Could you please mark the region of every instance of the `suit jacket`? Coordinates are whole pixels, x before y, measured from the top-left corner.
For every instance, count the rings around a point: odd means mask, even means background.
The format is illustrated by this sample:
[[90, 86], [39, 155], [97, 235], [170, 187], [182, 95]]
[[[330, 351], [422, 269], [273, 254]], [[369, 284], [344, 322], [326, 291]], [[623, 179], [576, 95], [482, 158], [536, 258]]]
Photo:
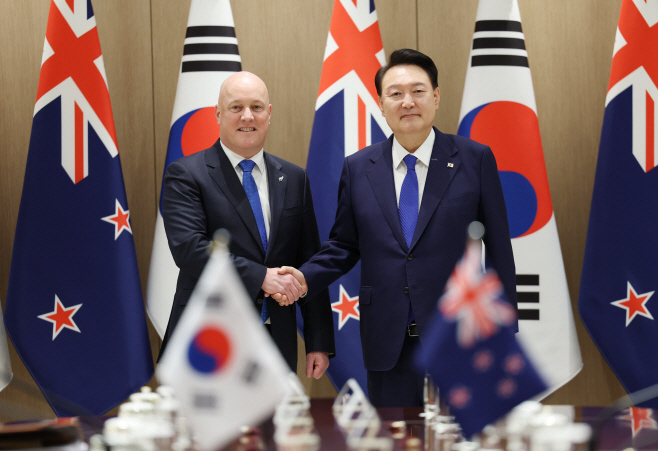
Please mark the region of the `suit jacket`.
[[[267, 168], [271, 216], [270, 232], [267, 253], [265, 254], [254, 215], [242, 184], [218, 140], [213, 147], [175, 161], [168, 166], [165, 176], [162, 212], [168, 242], [174, 259], [180, 270], [171, 314], [161, 350], [161, 354], [186, 305], [208, 259], [207, 248], [215, 231], [221, 228], [227, 229], [230, 234], [229, 250], [234, 264], [257, 311], [261, 310], [263, 302], [269, 302], [272, 337], [292, 370], [296, 371], [297, 353], [296, 305], [284, 307], [268, 298], [264, 299], [261, 287], [268, 267], [276, 267], [286, 265], [298, 267], [318, 251], [320, 244], [308, 177], [302, 168], [265, 152], [264, 157]], [[320, 290], [302, 306], [306, 351], [324, 351], [331, 355], [335, 354], [332, 316], [328, 290]]]
[[448, 278], [464, 251], [468, 225], [475, 220], [482, 222], [487, 230], [484, 239], [488, 258], [502, 280], [508, 299], [516, 306], [515, 270], [504, 198], [495, 160], [490, 148], [463, 137], [444, 134], [434, 128], [436, 135], [414, 235], [410, 247], [406, 245], [399, 219], [392, 164], [392, 138], [368, 147], [346, 158], [340, 178], [336, 218], [329, 237], [318, 254], [300, 268], [306, 278], [311, 296], [347, 272], [361, 259], [361, 284], [359, 292], [360, 329], [365, 368], [375, 371], [389, 371], [398, 360], [406, 331], [409, 307], [412, 306], [421, 342]]

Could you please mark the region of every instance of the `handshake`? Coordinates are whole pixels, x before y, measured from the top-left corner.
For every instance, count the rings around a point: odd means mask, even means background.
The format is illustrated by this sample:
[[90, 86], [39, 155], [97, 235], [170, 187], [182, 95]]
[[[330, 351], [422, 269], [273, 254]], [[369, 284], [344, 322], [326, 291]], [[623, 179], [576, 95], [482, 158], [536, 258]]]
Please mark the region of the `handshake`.
[[288, 266], [284, 266], [280, 268], [268, 268], [262, 287], [266, 297], [269, 296], [283, 306], [291, 305], [301, 297], [306, 295], [308, 288], [304, 275], [298, 269]]

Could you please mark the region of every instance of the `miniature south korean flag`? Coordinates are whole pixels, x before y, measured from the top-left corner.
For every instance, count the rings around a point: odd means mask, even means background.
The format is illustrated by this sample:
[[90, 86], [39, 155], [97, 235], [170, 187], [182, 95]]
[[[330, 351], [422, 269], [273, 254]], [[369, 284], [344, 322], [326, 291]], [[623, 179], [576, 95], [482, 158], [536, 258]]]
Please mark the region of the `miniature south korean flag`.
[[157, 374], [161, 383], [173, 386], [181, 403], [181, 411], [189, 420], [195, 440], [201, 448], [208, 451], [221, 448], [239, 435], [241, 426], [258, 424], [272, 414], [276, 406], [286, 392], [290, 370], [266, 330], [260, 323], [259, 317], [229, 257], [227, 246], [216, 241], [215, 247], [164, 353]]

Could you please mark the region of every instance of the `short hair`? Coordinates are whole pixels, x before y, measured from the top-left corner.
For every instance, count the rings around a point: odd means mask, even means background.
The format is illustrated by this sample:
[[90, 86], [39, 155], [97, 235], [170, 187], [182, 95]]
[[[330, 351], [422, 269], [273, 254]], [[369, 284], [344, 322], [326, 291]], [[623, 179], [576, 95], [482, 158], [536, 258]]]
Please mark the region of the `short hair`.
[[434, 89], [438, 88], [438, 71], [436, 66], [432, 59], [426, 55], [418, 51], [411, 49], [397, 49], [390, 55], [388, 64], [380, 68], [377, 72], [375, 78], [375, 83], [378, 96], [382, 95], [382, 80], [387, 71], [393, 67], [401, 65], [414, 65], [419, 67], [426, 72]]

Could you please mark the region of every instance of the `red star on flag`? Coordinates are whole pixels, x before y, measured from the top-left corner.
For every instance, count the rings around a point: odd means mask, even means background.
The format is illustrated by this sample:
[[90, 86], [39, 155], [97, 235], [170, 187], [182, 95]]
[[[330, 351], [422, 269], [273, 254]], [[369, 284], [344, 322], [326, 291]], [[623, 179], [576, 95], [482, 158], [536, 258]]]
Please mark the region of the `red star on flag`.
[[349, 318], [360, 320], [360, 314], [358, 309], [359, 297], [350, 297], [342, 285], [340, 285], [339, 292], [339, 301], [330, 305], [332, 310], [339, 313], [339, 321], [338, 330], [342, 328]]
[[505, 359], [505, 371], [510, 374], [516, 375], [522, 370], [525, 365], [525, 359], [520, 354], [516, 353], [509, 356]]
[[473, 362], [473, 367], [478, 370], [483, 372], [488, 370], [494, 362], [494, 358], [492, 354], [489, 350], [483, 350], [478, 352], [474, 355]]
[[115, 241], [125, 228], [131, 235], [132, 232], [129, 220], [130, 215], [129, 210], [123, 210], [117, 198], [116, 200], [115, 209], [115, 214], [101, 218], [104, 221], [115, 225]]
[[626, 310], [626, 327], [628, 327], [632, 320], [638, 315], [640, 315], [653, 320], [653, 317], [646, 307], [646, 303], [654, 293], [654, 291], [649, 292], [638, 295], [630, 283], [631, 282], [627, 282], [627, 294], [626, 298], [617, 301], [611, 302], [611, 304], [618, 307]]
[[464, 408], [471, 400], [471, 392], [467, 387], [461, 386], [455, 388], [451, 390], [448, 396], [450, 405], [458, 409]]
[[517, 385], [512, 378], [506, 378], [499, 382], [497, 389], [497, 393], [499, 397], [504, 398], [508, 398], [515, 393], [517, 389]]
[[652, 418], [653, 410], [648, 408], [631, 408], [626, 410], [626, 415], [619, 418], [622, 420], [630, 420], [632, 431], [634, 437], [641, 429], [658, 429], [658, 423]]
[[39, 315], [38, 318], [53, 323], [53, 335], [52, 340], [54, 341], [64, 327], [80, 333], [81, 332], [76, 323], [74, 322], [73, 317], [82, 305], [80, 304], [67, 308], [62, 304], [57, 295], [55, 295], [55, 302], [53, 311], [45, 314]]

